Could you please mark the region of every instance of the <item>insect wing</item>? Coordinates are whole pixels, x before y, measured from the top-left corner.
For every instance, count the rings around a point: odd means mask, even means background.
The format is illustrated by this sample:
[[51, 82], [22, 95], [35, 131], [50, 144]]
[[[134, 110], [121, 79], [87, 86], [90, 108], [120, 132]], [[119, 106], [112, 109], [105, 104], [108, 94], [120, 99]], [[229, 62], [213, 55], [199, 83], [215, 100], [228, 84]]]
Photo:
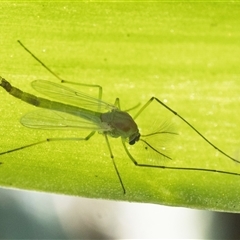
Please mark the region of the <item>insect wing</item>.
[[73, 115], [67, 113], [50, 110], [40, 109], [42, 110], [38, 110], [30, 112], [23, 116], [20, 121], [25, 126], [30, 128], [49, 129], [86, 129], [100, 131], [108, 131], [107, 126], [103, 126], [99, 123], [94, 123]]
[[36, 80], [32, 82], [32, 87], [38, 92], [56, 100], [70, 104], [72, 104], [76, 106], [88, 109], [100, 112], [104, 112], [109, 111], [116, 108], [113, 104], [109, 104], [99, 99], [95, 98], [83, 93], [59, 84], [48, 81], [42, 80]]

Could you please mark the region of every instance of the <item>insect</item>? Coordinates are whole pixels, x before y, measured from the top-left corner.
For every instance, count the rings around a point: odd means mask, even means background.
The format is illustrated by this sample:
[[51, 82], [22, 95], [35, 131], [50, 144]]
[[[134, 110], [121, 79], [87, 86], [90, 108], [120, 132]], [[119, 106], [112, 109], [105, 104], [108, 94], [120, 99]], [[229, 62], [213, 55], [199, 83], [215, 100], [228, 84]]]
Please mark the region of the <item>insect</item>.
[[[192, 125], [180, 115], [156, 97], [152, 97], [148, 102], [141, 107], [133, 118], [127, 111], [120, 110], [120, 102], [117, 97], [114, 104], [107, 103], [101, 100], [102, 94], [102, 87], [98, 85], [84, 84], [78, 84], [81, 86], [91, 86], [99, 88], [99, 98], [94, 98], [84, 93], [53, 82], [41, 80], [36, 80], [32, 82], [32, 86], [36, 91], [58, 101], [53, 101], [24, 92], [10, 84], [8, 80], [0, 76], [0, 86], [13, 96], [29, 104], [36, 106], [41, 109], [26, 114], [20, 121], [24, 126], [32, 128], [51, 129], [68, 129], [68, 128], [89, 130], [90, 132], [86, 137], [78, 138], [50, 138], [13, 149], [0, 153], [0, 155], [6, 154], [17, 151], [44, 143], [53, 141], [72, 140], [80, 141], [85, 140], [89, 140], [97, 131], [104, 136], [114, 168], [124, 194], [126, 193], [126, 189], [115, 161], [109, 140], [109, 137], [116, 138], [121, 138], [124, 150], [129, 158], [135, 166], [149, 168], [172, 169], [176, 170], [195, 171], [211, 172], [232, 175], [240, 175], [239, 173], [225, 171], [215, 169], [167, 166], [163, 165], [147, 164], [138, 163], [129, 150], [126, 144], [133, 145], [143, 143], [145, 150], [153, 152], [157, 155], [165, 158], [172, 159], [162, 149], [154, 146], [148, 140], [149, 137], [153, 137], [159, 135], [176, 135], [177, 133], [170, 131], [157, 130], [145, 135], [141, 133], [135, 120], [153, 101], [162, 106], [177, 117], [198, 134], [201, 138], [227, 158], [235, 162], [240, 163], [240, 161], [232, 157], [220, 149], [211, 142]], [[19, 41], [18, 41], [21, 46], [47, 70], [62, 82], [72, 83], [62, 79], [49, 68], [29, 50]]]

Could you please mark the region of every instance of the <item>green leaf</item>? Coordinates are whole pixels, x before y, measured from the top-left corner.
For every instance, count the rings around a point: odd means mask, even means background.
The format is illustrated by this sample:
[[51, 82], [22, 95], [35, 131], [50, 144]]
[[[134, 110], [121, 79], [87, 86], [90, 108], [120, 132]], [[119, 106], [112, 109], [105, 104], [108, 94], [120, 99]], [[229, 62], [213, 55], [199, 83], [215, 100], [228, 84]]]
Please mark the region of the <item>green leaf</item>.
[[[180, 114], [212, 142], [226, 153], [239, 160], [240, 144], [239, 111], [240, 45], [239, 29], [240, 21], [238, 4], [232, 3], [87, 3], [72, 2], [39, 3], [12, 2], [1, 4], [1, 70], [0, 75], [22, 90], [40, 96], [31, 88], [30, 83], [37, 79], [44, 79], [55, 82], [60, 82], [42, 67], [17, 43], [18, 38], [49, 67], [63, 78], [70, 81], [101, 85], [103, 89], [103, 100], [113, 104], [116, 97], [120, 97], [122, 109], [127, 109], [140, 103], [144, 104], [154, 95]], [[10, 153], [0, 155], [0, 186], [97, 198], [154, 203], [176, 206], [232, 212], [240, 212], [240, 176], [209, 172], [136, 167], [126, 153], [120, 139], [110, 139], [111, 148], [126, 191], [124, 195], [112, 163], [107, 145], [102, 134], [96, 134], [88, 141], [58, 141], [48, 142]], [[148, 159], [145, 150], [139, 142], [130, 151], [138, 163], [185, 168], [202, 168], [240, 173], [240, 164], [232, 161], [217, 151], [208, 144], [183, 122], [155, 101], [139, 117], [136, 121], [142, 133], [146, 134], [170, 123], [170, 129], [179, 135], [169, 136], [153, 143], [165, 147], [172, 160], [153, 155]], [[53, 137], [83, 137], [90, 133], [85, 131], [36, 130], [23, 127], [19, 121], [22, 116], [35, 108], [9, 95], [4, 89], [0, 89], [1, 138], [0, 143], [0, 153]], [[83, 91], [89, 94], [89, 90], [85, 87]], [[138, 109], [129, 112], [134, 115]], [[97, 91], [91, 93], [97, 97]], [[79, 89], [77, 85], [70, 86]]]

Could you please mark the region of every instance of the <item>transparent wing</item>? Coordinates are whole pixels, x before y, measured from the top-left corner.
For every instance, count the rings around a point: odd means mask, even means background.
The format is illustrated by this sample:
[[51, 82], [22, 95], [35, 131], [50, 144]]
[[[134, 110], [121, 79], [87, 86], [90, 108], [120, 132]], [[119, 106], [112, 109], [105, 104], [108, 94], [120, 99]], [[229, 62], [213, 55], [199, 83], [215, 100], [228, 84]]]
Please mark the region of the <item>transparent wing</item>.
[[30, 112], [23, 116], [20, 121], [24, 126], [32, 128], [47, 129], [86, 129], [100, 131], [109, 131], [108, 126], [106, 126], [100, 122], [98, 123], [94, 123], [73, 115], [62, 112], [55, 111], [51, 110], [41, 109], [31, 112]]
[[113, 109], [116, 109], [116, 106], [107, 103], [99, 99], [95, 98], [83, 93], [59, 84], [44, 80], [36, 80], [32, 82], [32, 87], [37, 91], [47, 96], [57, 100], [63, 102], [88, 109], [89, 109], [100, 112], [109, 111]]

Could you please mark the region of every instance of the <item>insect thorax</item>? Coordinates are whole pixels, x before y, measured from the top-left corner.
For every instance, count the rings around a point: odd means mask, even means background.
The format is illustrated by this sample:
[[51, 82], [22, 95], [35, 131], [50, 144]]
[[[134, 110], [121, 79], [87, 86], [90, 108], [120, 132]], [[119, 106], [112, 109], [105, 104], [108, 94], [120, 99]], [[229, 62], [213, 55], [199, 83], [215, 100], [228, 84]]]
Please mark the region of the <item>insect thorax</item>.
[[137, 141], [138, 141], [140, 136], [139, 131], [137, 125], [131, 116], [126, 112], [118, 110], [113, 110], [113, 111], [101, 114], [101, 119], [103, 123], [107, 123], [111, 128], [111, 131], [107, 132], [108, 135], [115, 138], [120, 137], [129, 139], [129, 144], [133, 144]]

